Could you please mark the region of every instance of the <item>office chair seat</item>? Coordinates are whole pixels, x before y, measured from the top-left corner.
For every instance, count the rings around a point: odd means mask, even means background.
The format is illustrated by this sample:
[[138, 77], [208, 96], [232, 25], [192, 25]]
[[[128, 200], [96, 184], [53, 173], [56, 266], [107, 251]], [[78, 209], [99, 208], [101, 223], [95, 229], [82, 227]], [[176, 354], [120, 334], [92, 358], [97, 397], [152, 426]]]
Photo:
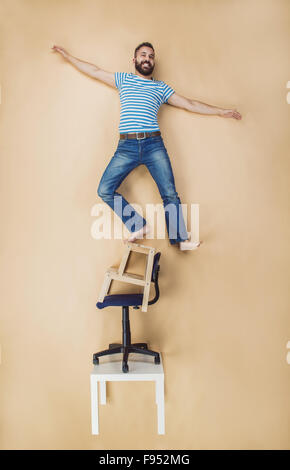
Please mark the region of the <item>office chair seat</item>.
[[97, 308], [101, 309], [106, 307], [109, 306], [141, 306], [143, 301], [143, 294], [139, 294], [138, 293], [134, 294], [114, 294], [105, 296], [103, 302], [99, 302], [96, 304]]

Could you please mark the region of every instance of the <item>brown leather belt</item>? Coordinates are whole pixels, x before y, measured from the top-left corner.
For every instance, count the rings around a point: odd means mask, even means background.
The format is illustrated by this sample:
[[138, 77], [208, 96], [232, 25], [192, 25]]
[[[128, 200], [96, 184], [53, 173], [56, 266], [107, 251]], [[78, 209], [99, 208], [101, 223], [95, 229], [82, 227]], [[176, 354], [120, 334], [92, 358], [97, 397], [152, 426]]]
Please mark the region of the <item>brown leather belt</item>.
[[120, 138], [121, 140], [126, 139], [135, 139], [139, 140], [144, 139], [147, 137], [159, 136], [162, 133], [159, 131], [155, 131], [151, 132], [146, 132], [128, 133], [120, 133]]

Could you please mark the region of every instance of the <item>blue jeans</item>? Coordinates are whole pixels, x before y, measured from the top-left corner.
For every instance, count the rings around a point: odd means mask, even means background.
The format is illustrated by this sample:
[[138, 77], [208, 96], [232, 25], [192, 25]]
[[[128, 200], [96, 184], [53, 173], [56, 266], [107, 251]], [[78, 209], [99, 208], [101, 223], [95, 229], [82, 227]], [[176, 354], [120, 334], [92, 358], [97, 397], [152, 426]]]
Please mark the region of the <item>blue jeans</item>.
[[165, 214], [166, 225], [170, 243], [174, 244], [189, 238], [185, 226], [180, 199], [176, 191], [174, 178], [170, 160], [161, 135], [151, 137], [119, 140], [117, 148], [113, 156], [107, 166], [100, 180], [97, 192], [98, 196], [113, 209], [115, 213], [121, 218], [127, 229], [131, 232], [139, 230], [146, 224], [146, 220], [129, 204], [123, 196], [116, 191], [124, 179], [133, 169], [142, 164], [146, 166], [156, 183], [158, 187], [163, 203]]

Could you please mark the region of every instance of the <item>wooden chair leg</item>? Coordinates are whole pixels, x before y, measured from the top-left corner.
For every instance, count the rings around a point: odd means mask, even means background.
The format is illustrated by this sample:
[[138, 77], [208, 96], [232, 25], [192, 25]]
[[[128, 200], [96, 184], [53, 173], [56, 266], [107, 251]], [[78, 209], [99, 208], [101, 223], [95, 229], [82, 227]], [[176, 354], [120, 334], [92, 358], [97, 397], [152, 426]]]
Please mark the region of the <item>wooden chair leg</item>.
[[131, 250], [131, 249], [130, 245], [126, 245], [124, 254], [123, 255], [118, 271], [118, 274], [121, 275], [124, 273], [129, 257]]
[[140, 309], [144, 312], [147, 312], [148, 303], [150, 291], [151, 280], [153, 264], [155, 250], [151, 248], [147, 256], [147, 260], [145, 274], [144, 278], [145, 282], [144, 290], [143, 295], [142, 309]]
[[105, 296], [108, 294], [110, 287], [112, 279], [111, 274], [106, 272], [104, 281], [99, 295], [98, 302], [103, 302]]

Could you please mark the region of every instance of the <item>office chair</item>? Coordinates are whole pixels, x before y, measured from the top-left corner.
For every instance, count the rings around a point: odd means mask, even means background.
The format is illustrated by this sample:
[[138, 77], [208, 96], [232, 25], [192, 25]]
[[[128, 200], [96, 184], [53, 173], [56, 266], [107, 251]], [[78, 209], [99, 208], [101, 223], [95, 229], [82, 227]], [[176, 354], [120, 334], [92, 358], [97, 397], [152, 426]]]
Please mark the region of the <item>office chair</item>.
[[[107, 295], [102, 302], [97, 302], [96, 306], [100, 309], [110, 306], [122, 306], [122, 344], [118, 343], [109, 344], [109, 348], [105, 350], [93, 354], [93, 364], [98, 365], [99, 363], [99, 357], [112, 354], [123, 353], [122, 368], [123, 372], [125, 373], [129, 371], [128, 362], [129, 353], [136, 353], [154, 356], [155, 365], [160, 363], [160, 357], [159, 353], [148, 349], [147, 343], [131, 343], [131, 338], [129, 312], [129, 308], [131, 305], [135, 309], [139, 309], [143, 301], [143, 294], [134, 294], [119, 294]], [[159, 263], [161, 253], [159, 252], [154, 255], [151, 280], [154, 284], [155, 290], [155, 295], [152, 300], [148, 301], [148, 306], [156, 303], [159, 298], [160, 291], [159, 293], [158, 277], [160, 268]]]

